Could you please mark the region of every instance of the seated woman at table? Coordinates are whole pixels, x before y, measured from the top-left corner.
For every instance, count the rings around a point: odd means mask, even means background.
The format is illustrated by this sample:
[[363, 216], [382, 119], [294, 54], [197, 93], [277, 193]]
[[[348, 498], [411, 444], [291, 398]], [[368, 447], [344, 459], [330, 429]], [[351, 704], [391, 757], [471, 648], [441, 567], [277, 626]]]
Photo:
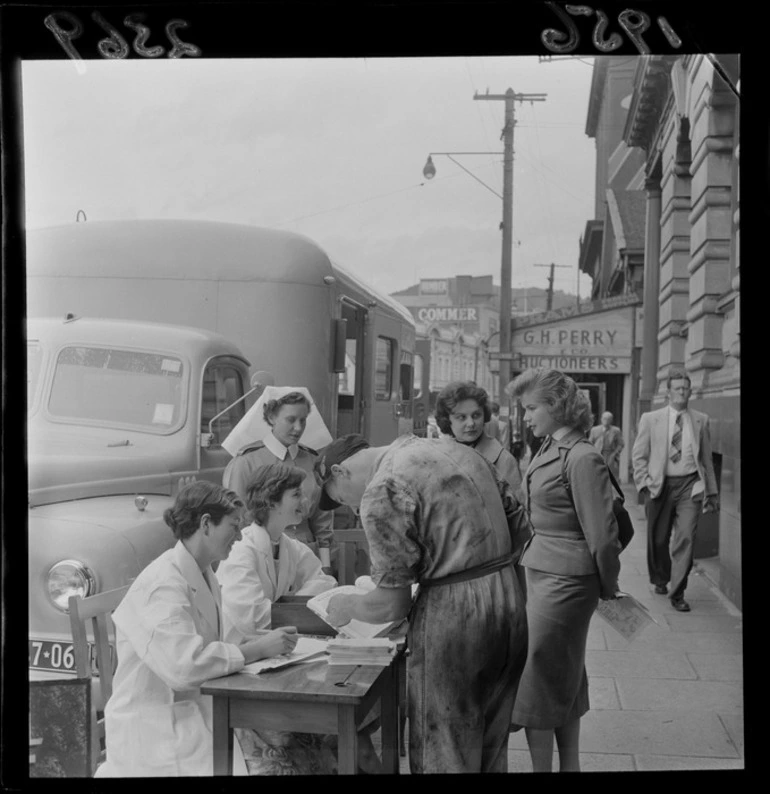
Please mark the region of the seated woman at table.
[[242, 540], [235, 545], [227, 560], [218, 567], [217, 575], [222, 591], [226, 638], [239, 642], [270, 626], [272, 603], [285, 595], [316, 595], [337, 586], [336, 579], [322, 571], [321, 561], [306, 544], [285, 534], [286, 527], [296, 525], [306, 509], [301, 485], [308, 474], [295, 466], [275, 462], [255, 469], [246, 487], [247, 501], [254, 522], [242, 530]]
[[[112, 694], [105, 708], [107, 760], [96, 772], [97, 777], [211, 776], [213, 772], [212, 698], [201, 694], [200, 687], [206, 680], [238, 672], [246, 663], [292, 651], [299, 637], [294, 627], [278, 629], [240, 643], [223, 641], [220, 589], [211, 563], [225, 559], [240, 536], [244, 504], [236, 494], [210, 482], [196, 481], [182, 489], [163, 517], [179, 542], [154, 560], [140, 573], [113, 614], [118, 662]], [[236, 751], [236, 762], [240, 759], [240, 774], [246, 774], [246, 767]]]
[[[255, 522], [242, 530], [242, 540], [236, 543], [230, 556], [217, 570], [222, 593], [226, 637], [235, 642], [243, 642], [270, 625], [272, 603], [284, 595], [315, 595], [337, 586], [337, 581], [322, 571], [321, 562], [305, 544], [284, 534], [285, 528], [296, 524], [304, 510], [302, 484], [307, 472], [294, 466], [274, 462], [254, 470], [246, 487], [247, 506]], [[288, 733], [235, 729], [251, 775], [293, 774], [333, 774], [336, 769], [335, 737], [316, 734]], [[359, 764], [365, 771], [379, 771], [379, 765], [367, 731], [359, 736]]]

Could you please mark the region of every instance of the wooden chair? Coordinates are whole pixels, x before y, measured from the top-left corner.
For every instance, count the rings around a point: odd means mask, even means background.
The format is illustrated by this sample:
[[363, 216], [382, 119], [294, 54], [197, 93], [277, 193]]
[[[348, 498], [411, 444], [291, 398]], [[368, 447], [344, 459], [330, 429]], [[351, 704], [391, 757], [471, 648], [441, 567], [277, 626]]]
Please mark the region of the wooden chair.
[[98, 672], [102, 717], [98, 717], [95, 702], [92, 709], [94, 736], [92, 741], [93, 753], [92, 774], [105, 757], [105, 734], [103, 710], [112, 693], [113, 671], [112, 659], [110, 653], [107, 618], [119, 605], [129, 588], [129, 585], [85, 598], [74, 596], [69, 597], [69, 612], [76, 669], [78, 678], [88, 678], [92, 676], [91, 662], [87, 632], [87, 622], [91, 622], [93, 638], [96, 654], [96, 664]]

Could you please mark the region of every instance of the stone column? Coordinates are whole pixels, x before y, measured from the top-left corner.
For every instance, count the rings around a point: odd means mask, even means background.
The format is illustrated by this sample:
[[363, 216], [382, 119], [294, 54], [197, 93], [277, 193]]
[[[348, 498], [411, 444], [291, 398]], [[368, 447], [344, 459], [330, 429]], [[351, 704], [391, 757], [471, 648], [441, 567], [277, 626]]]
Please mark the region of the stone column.
[[646, 229], [644, 265], [643, 310], [643, 344], [641, 362], [641, 385], [638, 406], [638, 416], [650, 410], [657, 387], [657, 368], [659, 303], [661, 191], [659, 178], [651, 177], [644, 182], [647, 195], [645, 231]]
[[708, 384], [708, 372], [721, 368], [724, 361], [722, 346], [722, 317], [718, 309], [718, 299], [730, 289], [730, 242], [732, 227], [731, 197], [734, 114], [734, 101], [727, 87], [718, 82], [712, 66], [704, 57], [694, 60], [691, 74], [693, 102], [692, 119], [692, 161], [690, 169], [692, 180], [690, 223], [692, 228], [690, 259], [688, 266], [690, 278], [688, 322], [689, 326], [686, 366], [691, 375], [693, 388], [696, 392]]
[[674, 110], [666, 123], [666, 132], [663, 139], [664, 160], [662, 184], [660, 314], [658, 342], [660, 346], [658, 365], [658, 380], [663, 381], [672, 367], [685, 365], [685, 341], [687, 337], [687, 312], [689, 308], [689, 277], [688, 268], [691, 246], [689, 217], [691, 197], [689, 122], [687, 118], [678, 116]]

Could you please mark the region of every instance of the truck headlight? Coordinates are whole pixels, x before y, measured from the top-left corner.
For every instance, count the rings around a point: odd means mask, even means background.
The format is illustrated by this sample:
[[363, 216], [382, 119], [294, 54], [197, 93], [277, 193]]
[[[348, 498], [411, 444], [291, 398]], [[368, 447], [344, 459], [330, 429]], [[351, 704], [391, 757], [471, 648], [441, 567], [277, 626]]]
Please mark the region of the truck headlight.
[[52, 605], [62, 612], [68, 613], [69, 607], [69, 596], [78, 595], [84, 598], [95, 593], [96, 583], [93, 573], [85, 564], [77, 560], [68, 559], [59, 562], [52, 566], [47, 575], [47, 592]]

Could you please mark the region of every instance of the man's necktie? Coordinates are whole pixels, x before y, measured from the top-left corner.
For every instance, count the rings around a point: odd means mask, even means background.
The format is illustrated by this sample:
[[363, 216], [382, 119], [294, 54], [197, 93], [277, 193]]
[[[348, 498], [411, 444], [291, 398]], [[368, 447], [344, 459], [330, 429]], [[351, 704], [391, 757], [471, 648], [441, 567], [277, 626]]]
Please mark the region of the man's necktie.
[[671, 447], [670, 458], [673, 463], [677, 463], [680, 461], [682, 454], [682, 440], [683, 414], [680, 412], [677, 416], [675, 422], [675, 429], [671, 441]]

